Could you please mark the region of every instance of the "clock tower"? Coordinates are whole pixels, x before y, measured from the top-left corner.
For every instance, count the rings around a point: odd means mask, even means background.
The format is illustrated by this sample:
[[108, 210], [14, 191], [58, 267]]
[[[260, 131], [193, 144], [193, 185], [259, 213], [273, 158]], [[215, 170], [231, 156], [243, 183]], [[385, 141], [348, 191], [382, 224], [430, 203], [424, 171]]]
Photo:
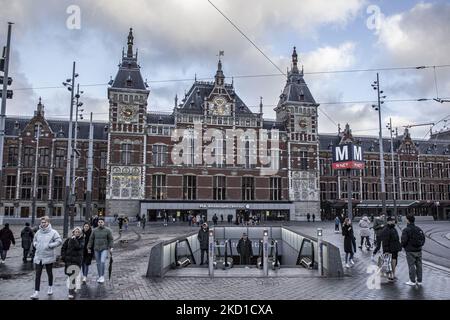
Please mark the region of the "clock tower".
[[146, 126], [147, 100], [150, 92], [147, 85], [143, 80], [137, 60], [137, 52], [133, 52], [134, 36], [130, 27], [127, 44], [127, 52], [122, 51], [122, 59], [115, 79], [110, 81], [108, 90], [109, 108], [108, 160], [106, 212], [109, 216], [124, 214], [129, 216], [133, 216], [140, 211], [140, 200], [144, 199], [145, 186], [146, 138]]
[[298, 57], [295, 46], [292, 56], [292, 67], [287, 76], [287, 81], [277, 106], [275, 109], [277, 120], [284, 123], [288, 137], [288, 142], [289, 199], [295, 203], [295, 211], [294, 216], [290, 216], [291, 220], [305, 220], [308, 213], [315, 214], [317, 220], [320, 218], [319, 166], [318, 153], [319, 146], [318, 133], [318, 117], [317, 113], [319, 104], [316, 103], [303, 77], [303, 69], [300, 71], [298, 67]]

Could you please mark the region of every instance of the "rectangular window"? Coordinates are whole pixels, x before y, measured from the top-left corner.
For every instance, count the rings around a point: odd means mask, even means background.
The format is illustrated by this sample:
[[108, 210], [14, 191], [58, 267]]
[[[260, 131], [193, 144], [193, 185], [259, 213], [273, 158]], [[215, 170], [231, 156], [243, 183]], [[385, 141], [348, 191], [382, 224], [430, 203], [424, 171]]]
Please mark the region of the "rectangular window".
[[47, 200], [48, 186], [48, 175], [40, 175], [38, 176], [37, 195], [37, 199], [40, 200]]
[[38, 167], [43, 167], [48, 168], [50, 163], [50, 157], [49, 148], [40, 148], [39, 151]]
[[7, 175], [6, 180], [6, 199], [15, 199], [16, 195], [16, 184], [17, 180], [16, 179], [16, 175]]
[[37, 211], [36, 209], [37, 214], [37, 218], [38, 218], [42, 217], [46, 215], [46, 207], [37, 207]]
[[4, 215], [6, 216], [13, 217], [14, 215], [14, 207], [8, 206], [4, 208]]
[[372, 184], [372, 194], [373, 200], [378, 200], [378, 184]]
[[370, 165], [371, 173], [370, 173], [372, 177], [376, 177], [378, 176], [377, 163], [376, 161], [370, 161]]
[[30, 207], [21, 207], [20, 210], [20, 217], [23, 218], [28, 218], [30, 215]]
[[242, 200], [246, 201], [253, 200], [254, 200], [254, 177], [243, 177], [242, 180]]
[[98, 200], [101, 201], [105, 201], [106, 197], [106, 178], [100, 178], [99, 181], [99, 193]]
[[23, 162], [23, 166], [26, 167], [34, 167], [35, 149], [31, 147], [25, 147], [24, 149]]
[[196, 193], [197, 189], [196, 184], [196, 176], [190, 175], [185, 175], [187, 176], [183, 176], [183, 199], [188, 200], [195, 200], [196, 198]]
[[166, 175], [153, 175], [152, 178], [152, 199], [160, 200], [161, 199], [165, 199], [166, 197]]
[[214, 176], [213, 179], [213, 199], [216, 200], [226, 200], [226, 176]]
[[364, 200], [368, 200], [369, 198], [368, 188], [368, 184], [367, 183], [363, 183], [362, 186], [363, 190], [362, 191], [362, 199]]
[[130, 144], [125, 143], [121, 145], [121, 164], [126, 165], [130, 165], [131, 163], [131, 159], [132, 145]]
[[62, 207], [54, 207], [53, 214], [53, 216], [58, 216], [58, 217], [62, 216]]
[[333, 183], [330, 183], [330, 200], [332, 200], [336, 199], [337, 195], [336, 190], [337, 192], [337, 185], [334, 181]]
[[22, 173], [21, 194], [21, 199], [24, 200], [29, 200], [31, 199], [32, 181], [32, 174], [30, 173], [24, 173], [23, 175]]
[[152, 164], [155, 166], [165, 166], [167, 163], [167, 157], [168, 149], [166, 145], [153, 145], [152, 149], [152, 153], [153, 157], [152, 160]]
[[100, 157], [100, 169], [106, 169], [107, 163], [107, 153], [106, 151], [102, 151]]
[[276, 200], [274, 201], [281, 200], [281, 178], [279, 177], [271, 177], [270, 180], [270, 200]]
[[300, 151], [300, 170], [306, 170], [308, 169], [308, 165], [307, 152], [305, 151]]
[[18, 164], [18, 147], [16, 146], [10, 146], [8, 152], [8, 161], [7, 166], [17, 166]]
[[57, 148], [56, 150], [55, 159], [55, 167], [58, 168], [64, 168], [65, 164], [65, 161], [66, 149], [61, 148]]
[[53, 181], [53, 193], [52, 195], [54, 200], [63, 200], [63, 177], [61, 176], [54, 176]]

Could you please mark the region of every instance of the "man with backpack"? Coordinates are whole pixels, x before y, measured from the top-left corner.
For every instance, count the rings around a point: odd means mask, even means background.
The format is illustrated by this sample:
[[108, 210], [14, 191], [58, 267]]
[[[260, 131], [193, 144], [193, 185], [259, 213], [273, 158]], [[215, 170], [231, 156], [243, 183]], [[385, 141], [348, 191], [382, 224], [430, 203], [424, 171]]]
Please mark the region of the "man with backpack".
[[406, 218], [407, 222], [407, 226], [403, 230], [401, 238], [401, 243], [406, 252], [406, 257], [408, 265], [409, 271], [409, 276], [410, 280], [405, 284], [412, 286], [418, 285], [418, 286], [422, 285], [422, 248], [425, 243], [425, 236], [422, 230], [414, 224], [416, 218], [412, 215], [407, 215]]

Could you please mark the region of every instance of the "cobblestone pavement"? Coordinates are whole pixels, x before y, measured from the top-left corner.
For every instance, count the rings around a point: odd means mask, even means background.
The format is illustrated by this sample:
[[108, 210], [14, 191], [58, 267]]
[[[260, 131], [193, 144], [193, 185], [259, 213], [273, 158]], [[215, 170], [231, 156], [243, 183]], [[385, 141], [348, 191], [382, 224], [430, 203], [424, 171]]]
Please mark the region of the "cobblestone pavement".
[[[369, 289], [366, 283], [370, 275], [366, 269], [372, 265], [370, 261], [370, 253], [358, 251], [355, 257], [355, 266], [347, 270], [345, 277], [339, 279], [335, 278], [305, 277], [293, 278], [289, 277], [265, 278], [191, 278], [187, 277], [181, 278], [168, 277], [161, 279], [150, 279], [145, 277], [151, 245], [160, 240], [169, 239], [198, 229], [194, 227], [172, 225], [165, 228], [158, 225], [149, 225], [145, 231], [132, 227], [120, 237], [114, 228], [115, 247], [112, 279], [100, 285], [95, 282], [97, 274], [95, 260], [91, 266], [87, 285], [83, 285], [76, 299], [131, 300], [151, 299], [156, 300], [175, 300], [188, 299], [203, 300], [207, 299], [230, 300], [248, 299], [257, 300], [278, 299], [291, 300], [304, 299], [383, 300], [450, 299], [450, 272], [428, 265], [424, 266], [423, 287], [409, 287], [403, 283], [409, 279], [406, 261], [403, 253], [399, 255], [398, 282], [388, 283], [383, 279], [379, 289]], [[20, 239], [10, 251], [5, 265], [0, 265], [0, 299], [15, 300], [28, 299], [33, 292], [34, 276], [31, 264], [23, 265], [21, 259]], [[67, 299], [66, 277], [63, 272], [64, 267], [54, 269], [54, 296], [46, 296], [47, 277], [44, 271], [41, 284], [42, 288], [40, 299], [60, 300]], [[342, 236], [334, 233], [332, 223], [295, 223], [292, 227], [305, 233], [314, 234], [317, 227], [324, 228], [324, 239], [338, 245], [342, 252], [343, 243]], [[19, 227], [13, 227], [16, 236], [19, 235]], [[119, 240], [128, 240], [128, 243], [123, 243]]]

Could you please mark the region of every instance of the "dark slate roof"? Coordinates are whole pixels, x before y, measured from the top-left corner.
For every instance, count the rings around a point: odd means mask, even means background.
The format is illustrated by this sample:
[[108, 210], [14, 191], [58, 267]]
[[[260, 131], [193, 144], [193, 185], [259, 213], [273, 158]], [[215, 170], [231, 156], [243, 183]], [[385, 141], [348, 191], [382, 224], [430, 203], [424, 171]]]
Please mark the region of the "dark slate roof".
[[[186, 96], [178, 111], [178, 112], [183, 113], [203, 114], [203, 102], [205, 97], [208, 98], [214, 88], [215, 84], [214, 82], [202, 82], [196, 81], [192, 86], [186, 95]], [[252, 112], [245, 104], [235, 92], [233, 85], [226, 83], [224, 87], [230, 97], [235, 99], [236, 111], [236, 115], [254, 115]]]
[[[316, 104], [316, 103], [303, 77], [303, 70], [301, 73], [296, 67], [291, 71], [289, 72], [287, 81], [284, 89], [281, 95], [280, 94], [280, 99], [278, 105], [279, 106], [284, 103], [309, 103]], [[300, 98], [303, 94], [303, 99]]]
[[[20, 133], [26, 126], [32, 118], [22, 118], [6, 118], [6, 136], [18, 136]], [[48, 123], [51, 129], [57, 138], [64, 138], [68, 136], [69, 122], [64, 120], [46, 120]], [[94, 122], [94, 139], [99, 140], [107, 140], [108, 131], [106, 130], [108, 126], [108, 122]], [[79, 131], [78, 132], [78, 139], [89, 139], [89, 122], [78, 122]]]
[[147, 124], [165, 124], [174, 125], [175, 121], [175, 118], [173, 114], [152, 113], [147, 113]]
[[[143, 90], [147, 90], [147, 88], [140, 72], [140, 67], [137, 63], [137, 58], [135, 57], [132, 58], [124, 56], [122, 62], [119, 66], [119, 69], [111, 87], [112, 88], [128, 89]], [[129, 83], [128, 80], [132, 80]]]
[[285, 131], [286, 129], [284, 123], [285, 122], [279, 122], [272, 120], [264, 120], [263, 123], [263, 129], [271, 130], [272, 129], [277, 129], [280, 131]]
[[[420, 140], [412, 139], [420, 154], [441, 155], [450, 154], [450, 140]], [[375, 136], [371, 137], [365, 136], [353, 136], [355, 142], [359, 142], [364, 152], [379, 152], [378, 141], [380, 140]], [[338, 145], [341, 138], [337, 135], [323, 134], [319, 135], [320, 147], [320, 151], [331, 151], [331, 145]], [[390, 144], [390, 139], [386, 138], [383, 138], [383, 149], [386, 153], [391, 151]], [[399, 136], [393, 140], [394, 150], [397, 150], [401, 144], [404, 137]]]

